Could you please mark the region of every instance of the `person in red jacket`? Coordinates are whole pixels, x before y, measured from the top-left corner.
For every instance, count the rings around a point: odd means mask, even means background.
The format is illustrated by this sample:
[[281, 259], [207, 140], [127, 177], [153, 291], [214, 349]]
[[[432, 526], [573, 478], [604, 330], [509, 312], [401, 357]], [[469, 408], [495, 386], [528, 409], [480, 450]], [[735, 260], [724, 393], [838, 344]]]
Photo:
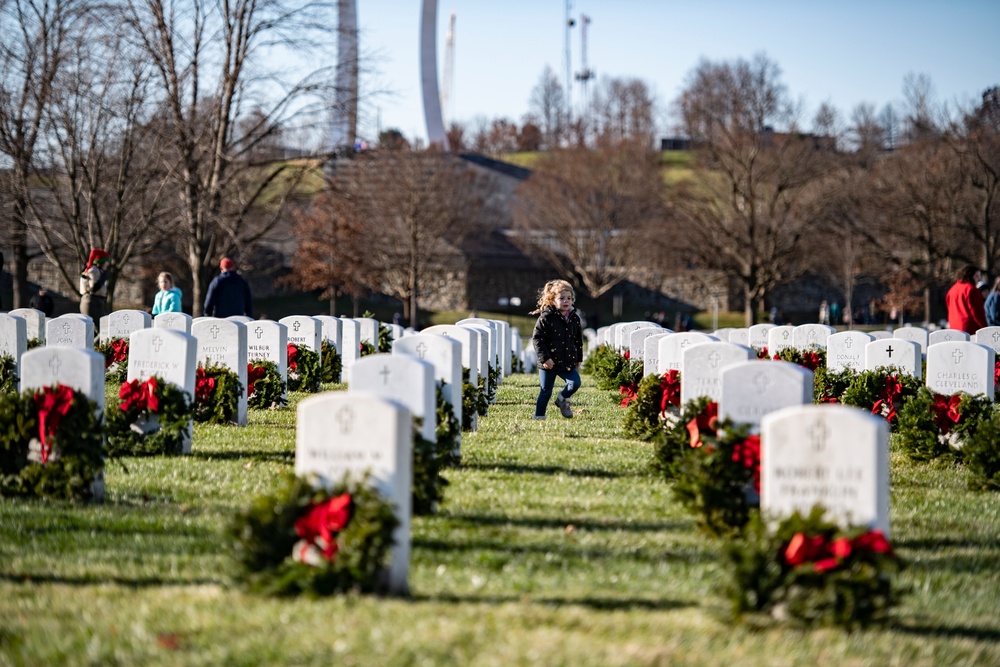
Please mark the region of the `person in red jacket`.
[[981, 280], [981, 273], [975, 266], [967, 265], [961, 268], [956, 276], [956, 281], [946, 294], [946, 300], [949, 328], [965, 331], [971, 335], [979, 329], [987, 326], [985, 318], [985, 303], [980, 290], [976, 288], [976, 283]]

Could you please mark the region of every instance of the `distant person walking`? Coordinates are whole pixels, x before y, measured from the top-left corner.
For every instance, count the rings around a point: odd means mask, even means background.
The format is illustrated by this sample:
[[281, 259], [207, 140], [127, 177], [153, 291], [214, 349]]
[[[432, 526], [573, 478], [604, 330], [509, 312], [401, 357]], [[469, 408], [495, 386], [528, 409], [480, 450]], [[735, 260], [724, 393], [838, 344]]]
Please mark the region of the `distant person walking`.
[[949, 328], [964, 331], [973, 335], [977, 330], [986, 326], [985, 309], [985, 303], [980, 290], [976, 288], [976, 283], [981, 280], [981, 272], [975, 267], [971, 265], [966, 265], [956, 273], [956, 281], [948, 291], [946, 295]]
[[99, 330], [100, 320], [106, 313], [106, 302], [108, 290], [108, 280], [110, 264], [110, 255], [102, 249], [95, 248], [90, 251], [87, 264], [80, 276], [79, 286], [81, 295], [80, 312], [90, 317], [94, 323], [95, 333]]
[[539, 314], [532, 336], [532, 343], [537, 354], [539, 371], [540, 391], [536, 401], [535, 419], [545, 419], [547, 406], [552, 394], [557, 376], [565, 381], [565, 387], [558, 395], [555, 401], [563, 417], [572, 418], [573, 414], [570, 399], [579, 388], [581, 383], [579, 371], [583, 353], [581, 320], [574, 306], [575, 295], [572, 286], [565, 280], [548, 281], [540, 292], [536, 309], [530, 314]]
[[221, 260], [220, 264], [221, 272], [211, 283], [205, 298], [204, 309], [206, 316], [223, 318], [231, 316], [240, 316], [253, 317], [252, 310], [252, 300], [249, 286], [245, 279], [236, 272], [236, 266], [233, 260], [227, 257]]
[[159, 290], [155, 296], [152, 311], [152, 315], [156, 315], [169, 312], [182, 312], [181, 299], [182, 296], [180, 288], [175, 286], [172, 276], [169, 272], [161, 272], [157, 279]]
[[40, 288], [35, 295], [33, 295], [29, 301], [29, 306], [44, 313], [46, 317], [51, 317], [54, 311], [54, 303], [52, 298], [46, 290]]
[[1000, 275], [994, 281], [993, 286], [986, 299], [985, 304], [985, 315], [987, 326], [1000, 326]]

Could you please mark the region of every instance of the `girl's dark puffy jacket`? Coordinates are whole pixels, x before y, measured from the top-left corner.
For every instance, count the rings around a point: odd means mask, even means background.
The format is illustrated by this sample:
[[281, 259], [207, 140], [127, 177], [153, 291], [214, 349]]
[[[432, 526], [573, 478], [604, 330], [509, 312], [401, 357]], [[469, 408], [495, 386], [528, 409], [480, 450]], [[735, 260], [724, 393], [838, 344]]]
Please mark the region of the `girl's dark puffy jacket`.
[[555, 307], [549, 306], [544, 309], [537, 320], [532, 337], [533, 346], [537, 353], [539, 366], [549, 359], [554, 361], [556, 370], [571, 370], [582, 361], [582, 325], [577, 311], [573, 308], [566, 319]]

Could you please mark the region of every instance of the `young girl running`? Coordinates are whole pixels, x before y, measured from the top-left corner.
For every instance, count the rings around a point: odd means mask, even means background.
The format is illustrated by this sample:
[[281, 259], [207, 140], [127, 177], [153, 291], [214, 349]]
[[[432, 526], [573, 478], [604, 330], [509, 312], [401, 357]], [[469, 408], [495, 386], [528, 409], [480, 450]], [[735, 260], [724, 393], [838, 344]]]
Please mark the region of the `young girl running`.
[[573, 306], [575, 297], [573, 287], [566, 280], [554, 280], [548, 282], [540, 292], [536, 309], [531, 314], [539, 314], [532, 337], [532, 342], [538, 358], [540, 382], [540, 392], [536, 402], [535, 419], [545, 419], [546, 410], [557, 376], [565, 381], [565, 388], [558, 394], [555, 402], [563, 417], [570, 418], [574, 416], [569, 398], [580, 388], [580, 377], [578, 369], [582, 360], [582, 327], [580, 318]]

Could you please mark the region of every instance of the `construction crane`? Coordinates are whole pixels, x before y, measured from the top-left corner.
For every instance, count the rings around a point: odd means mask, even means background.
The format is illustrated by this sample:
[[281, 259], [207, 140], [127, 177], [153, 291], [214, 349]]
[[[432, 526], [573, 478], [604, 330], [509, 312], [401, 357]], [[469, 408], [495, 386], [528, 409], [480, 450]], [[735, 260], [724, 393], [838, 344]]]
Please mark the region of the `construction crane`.
[[449, 26], [446, 37], [443, 83], [441, 94], [441, 104], [443, 112], [445, 129], [447, 128], [453, 117], [451, 105], [454, 68], [454, 50], [456, 15], [453, 11], [450, 16]]
[[585, 116], [589, 114], [588, 82], [596, 76], [595, 72], [588, 67], [587, 46], [587, 37], [588, 27], [591, 22], [590, 16], [582, 13], [580, 18], [581, 26], [581, 59], [582, 69], [575, 74], [575, 79], [580, 82], [582, 86], [583, 98], [582, 103]]

